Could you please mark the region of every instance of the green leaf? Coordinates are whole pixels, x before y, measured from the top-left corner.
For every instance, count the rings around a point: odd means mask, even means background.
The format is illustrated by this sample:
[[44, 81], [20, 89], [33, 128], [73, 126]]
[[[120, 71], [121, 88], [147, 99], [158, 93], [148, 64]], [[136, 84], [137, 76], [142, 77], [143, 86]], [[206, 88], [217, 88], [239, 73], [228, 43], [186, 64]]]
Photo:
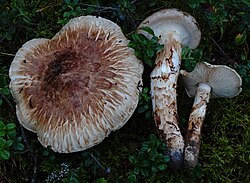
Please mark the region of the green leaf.
[[8, 86], [4, 86], [6, 87], [2, 88], [1, 92], [3, 92], [1, 93], [7, 96], [11, 94], [10, 93]]
[[154, 50], [153, 50], [150, 48], [146, 49], [147, 56], [148, 55], [151, 59], [154, 55]]
[[1, 97], [0, 100], [0, 106], [1, 106], [3, 101]]
[[166, 169], [168, 167], [164, 164], [160, 164], [162, 165], [158, 165], [158, 169], [162, 171]]
[[149, 148], [148, 145], [149, 144], [144, 143], [141, 148], [142, 153], [143, 152], [147, 152]]
[[140, 169], [136, 167], [133, 171], [134, 174], [137, 175], [140, 173]]
[[158, 170], [157, 167], [153, 166], [152, 165], [151, 170], [154, 174], [157, 173]]
[[14, 123], [10, 123], [6, 125], [6, 130], [10, 131], [14, 129], [15, 129], [16, 125]]
[[188, 4], [190, 8], [194, 9], [199, 7], [200, 6], [200, 2], [196, 0], [190, 0]]
[[3, 129], [1, 130], [5, 129], [5, 123], [4, 125], [3, 121], [0, 120], [0, 129]]
[[247, 35], [245, 31], [244, 30], [243, 34], [240, 33], [236, 35], [235, 39], [235, 43], [238, 47], [239, 46], [245, 43], [246, 41]]
[[3, 148], [5, 146], [6, 142], [6, 140], [2, 138], [0, 138], [0, 148]]
[[108, 183], [108, 181], [104, 178], [100, 178], [96, 180], [95, 183]]
[[138, 107], [137, 111], [138, 113], [142, 113], [145, 112], [146, 109], [142, 106], [143, 107]]
[[17, 138], [16, 141], [17, 142], [21, 142], [22, 138], [21, 136]]
[[128, 47], [130, 47], [134, 49], [136, 48], [136, 44], [135, 43], [130, 41], [128, 44]]
[[129, 156], [129, 160], [132, 164], [136, 164], [137, 160], [136, 160], [135, 156]]
[[165, 163], [169, 162], [170, 159], [169, 156], [164, 156], [163, 161], [163, 163]]
[[23, 144], [21, 143], [16, 143], [14, 146], [15, 150], [19, 151], [23, 151], [25, 148]]
[[182, 58], [184, 59], [188, 57], [189, 57], [189, 56], [191, 53], [191, 51], [189, 47], [188, 46], [184, 46], [182, 49]]
[[4, 149], [0, 150], [0, 158], [4, 160], [8, 160], [10, 157], [10, 152]]
[[150, 117], [152, 114], [151, 110], [148, 110], [145, 115], [146, 120], [147, 119], [150, 118]]
[[142, 27], [139, 29], [143, 30], [153, 36], [155, 35], [153, 30], [149, 27]]
[[196, 61], [201, 59], [203, 55], [203, 50], [199, 49], [195, 49], [194, 51], [193, 49], [193, 56]]
[[151, 149], [151, 151], [149, 151], [149, 156], [154, 159], [155, 158], [158, 156], [158, 153], [156, 149]]
[[5, 135], [5, 131], [2, 131], [1, 129], [0, 133], [0, 137], [6, 136]]
[[65, 0], [65, 3], [68, 5], [71, 3], [70, 0]]
[[13, 140], [8, 140], [5, 144], [6, 147], [8, 148], [12, 146], [13, 142]]
[[7, 32], [5, 36], [8, 41], [11, 41], [12, 39], [12, 34], [9, 32]]
[[[2, 75], [0, 75], [0, 88], [2, 88], [6, 86], [7, 84], [6, 80], [6, 76]], [[0, 72], [4, 72], [5, 71], [0, 71]]]
[[150, 136], [149, 140], [152, 141], [156, 141], [157, 139], [155, 135], [154, 134], [150, 134]]
[[156, 52], [157, 52], [163, 49], [164, 47], [164, 45], [162, 44], [158, 44], [156, 48], [155, 47]]
[[85, 13], [86, 11], [87, 16], [88, 15], [95, 13], [95, 8], [91, 7], [87, 7]]
[[71, 12], [64, 12], [63, 17], [65, 18], [69, 18], [71, 16]]
[[151, 59], [144, 59], [144, 62], [150, 66], [152, 68], [154, 65], [154, 61], [153, 63]]
[[81, 7], [79, 6], [78, 5], [75, 9], [76, 12], [80, 14], [82, 11]]
[[141, 169], [141, 172], [143, 176], [148, 177], [150, 173], [148, 169]]
[[144, 104], [144, 106], [143, 106], [145, 110], [149, 109], [149, 105], [148, 104]]
[[144, 46], [144, 43], [146, 45], [148, 41], [148, 39], [142, 34], [135, 34], [137, 35], [136, 40], [137, 40], [140, 45], [141, 43], [141, 46]]
[[[158, 39], [159, 41], [158, 37], [154, 36], [151, 38], [151, 42], [157, 45], [158, 43]], [[159, 43], [159, 45], [160, 45], [160, 44]]]
[[48, 150], [44, 150], [42, 154], [44, 156], [48, 156], [49, 155], [49, 151]]
[[144, 87], [146, 88], [143, 88], [143, 93], [147, 94], [149, 92], [149, 88], [148, 87]]
[[132, 173], [128, 176], [127, 182], [128, 180], [128, 183], [136, 183], [137, 181], [136, 175]]
[[16, 135], [16, 131], [13, 129], [14, 130], [7, 131], [7, 134], [9, 138], [13, 139]]
[[139, 39], [139, 35], [137, 34], [131, 34], [132, 40], [138, 40]]

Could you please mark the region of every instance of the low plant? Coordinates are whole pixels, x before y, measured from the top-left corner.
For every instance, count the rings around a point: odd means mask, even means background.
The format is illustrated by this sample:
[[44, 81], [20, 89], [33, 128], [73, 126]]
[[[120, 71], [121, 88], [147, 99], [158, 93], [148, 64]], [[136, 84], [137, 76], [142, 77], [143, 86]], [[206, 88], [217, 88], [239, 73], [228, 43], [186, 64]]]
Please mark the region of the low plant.
[[144, 87], [142, 91], [139, 96], [139, 101], [137, 111], [139, 113], [145, 113], [145, 118], [147, 119], [151, 117], [152, 115], [152, 108], [151, 104], [150, 89], [148, 87]]
[[196, 49], [191, 49], [187, 46], [184, 46], [182, 50], [182, 57], [183, 67], [189, 72], [193, 70], [197, 62], [202, 61], [203, 55], [203, 49], [198, 48]]
[[130, 22], [130, 18], [132, 18], [135, 14], [135, 10], [136, 8], [134, 4], [129, 1], [131, 0], [120, 0], [116, 1], [116, 3], [113, 3], [112, 6], [117, 11], [113, 11], [113, 16], [118, 18], [121, 21], [129, 20]]
[[130, 40], [132, 41], [127, 45], [135, 50], [135, 56], [146, 64], [152, 68], [154, 66], [157, 52], [163, 49], [164, 45], [159, 43], [158, 42], [159, 39], [158, 38], [154, 33], [152, 29], [148, 27], [141, 27], [140, 29], [149, 33], [152, 37], [153, 38], [149, 39], [144, 35], [142, 34], [138, 34], [134, 33], [130, 35]]
[[14, 123], [10, 123], [6, 125], [0, 119], [0, 160], [8, 160], [10, 157], [10, 149], [14, 142], [14, 140], [13, 140], [16, 134], [16, 127]]
[[10, 158], [11, 152], [11, 151], [16, 152], [20, 152], [24, 150], [24, 146], [22, 142], [22, 138], [21, 137], [17, 137], [16, 132], [16, 127], [15, 123], [11, 123], [5, 124], [1, 119], [0, 121], [0, 160], [7, 160]]
[[[141, 30], [145, 31], [151, 35], [153, 37], [149, 40], [145, 35], [141, 34], [133, 33], [130, 35], [130, 40], [131, 40], [128, 45], [129, 47], [133, 48], [135, 52], [135, 56], [139, 59], [143, 61], [151, 71], [154, 66], [157, 52], [163, 49], [164, 45], [159, 43], [158, 42], [158, 38], [154, 33], [152, 29], [148, 27], [142, 27]], [[139, 97], [139, 102], [137, 112], [140, 113], [145, 113], [145, 118], [149, 119], [152, 115], [152, 108], [151, 103], [150, 90], [148, 87], [144, 87]]]
[[168, 156], [164, 155], [164, 152], [168, 150], [167, 149], [166, 144], [165, 144], [153, 134], [151, 134], [148, 141], [142, 143], [141, 149], [140, 150], [137, 155], [133, 155], [129, 156], [129, 160], [131, 164], [132, 164], [134, 168], [133, 169], [130, 173], [128, 179], [129, 182], [136, 182], [139, 177], [154, 177], [159, 171], [163, 171], [167, 169], [167, 164], [169, 160]]
[[[9, 98], [10, 97], [10, 93], [8, 85], [9, 85], [8, 70], [6, 66], [4, 66], [0, 68], [0, 91], [1, 95], [5, 95], [4, 96]], [[3, 101], [3, 97], [0, 97], [0, 106], [2, 105]]]
[[64, 3], [62, 7], [59, 12], [62, 16], [61, 18], [60, 16], [57, 22], [57, 23], [63, 26], [64, 25], [72, 18], [80, 16], [85, 15], [93, 14], [95, 12], [95, 8], [93, 7], [88, 6], [86, 7], [80, 4], [79, 0], [74, 0], [72, 1], [68, 0], [64, 0]]
[[[17, 136], [16, 128], [16, 124], [12, 122], [6, 122], [6, 120], [0, 118], [0, 160], [7, 160], [10, 158], [12, 150], [13, 151], [19, 151], [19, 152], [24, 150], [24, 146], [21, 141], [22, 141], [22, 138]], [[6, 104], [6, 102], [9, 103], [8, 98], [10, 98], [10, 92], [8, 86], [9, 79], [8, 78], [7, 71], [8, 71], [6, 67], [2, 67], [1, 69], [0, 67], [0, 107], [2, 107], [10, 105], [10, 104]]]
[[51, 162], [53, 163], [55, 160], [55, 153], [54, 152], [50, 147], [49, 145], [48, 147], [44, 148], [43, 147], [42, 156], [47, 159]]

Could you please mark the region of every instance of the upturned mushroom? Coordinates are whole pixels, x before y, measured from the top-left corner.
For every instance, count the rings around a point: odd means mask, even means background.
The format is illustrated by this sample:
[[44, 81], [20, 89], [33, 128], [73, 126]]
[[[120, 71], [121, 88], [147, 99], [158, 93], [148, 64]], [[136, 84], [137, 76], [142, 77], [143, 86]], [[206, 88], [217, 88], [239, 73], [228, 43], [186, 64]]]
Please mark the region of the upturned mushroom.
[[186, 91], [189, 97], [194, 97], [194, 101], [188, 123], [188, 128], [186, 138], [185, 148], [184, 153], [184, 164], [186, 167], [193, 168], [197, 165], [199, 152], [200, 148], [201, 138], [201, 130], [205, 116], [206, 112], [207, 103], [209, 102], [210, 96], [213, 98], [231, 98], [238, 95], [241, 91], [242, 80], [235, 70], [223, 65], [212, 65], [208, 63], [204, 62], [199, 62], [196, 66], [193, 71], [189, 73], [185, 71], [181, 71], [182, 76], [181, 77]]
[[143, 65], [134, 55], [134, 51], [127, 46], [128, 41], [117, 24], [103, 18], [91, 16], [82, 16], [71, 20], [51, 39], [34, 39], [27, 42], [18, 50], [12, 63], [9, 70], [10, 81], [10, 89], [16, 103], [16, 113], [19, 120], [22, 125], [29, 130], [37, 133], [38, 138], [43, 146], [50, 146], [55, 152], [66, 153], [80, 151], [91, 147], [99, 143], [113, 131], [119, 129], [126, 123], [133, 113], [137, 105], [139, 92], [136, 85], [142, 80]]
[[184, 141], [178, 126], [178, 121], [176, 93], [177, 81], [179, 74], [181, 62], [181, 56], [182, 46], [185, 45], [192, 49], [197, 47], [199, 43], [201, 35], [198, 25], [194, 18], [188, 14], [176, 9], [163, 9], [146, 18], [138, 27], [138, 33], [143, 33], [146, 37], [151, 38], [151, 35], [139, 28], [146, 26], [151, 28], [159, 39], [159, 43], [165, 44], [163, 50], [157, 53], [157, 57], [155, 63], [155, 67], [151, 73], [150, 77], [151, 79], [151, 94], [154, 118], [160, 137], [170, 149], [170, 162], [172, 167], [176, 169], [181, 167], [183, 159]]

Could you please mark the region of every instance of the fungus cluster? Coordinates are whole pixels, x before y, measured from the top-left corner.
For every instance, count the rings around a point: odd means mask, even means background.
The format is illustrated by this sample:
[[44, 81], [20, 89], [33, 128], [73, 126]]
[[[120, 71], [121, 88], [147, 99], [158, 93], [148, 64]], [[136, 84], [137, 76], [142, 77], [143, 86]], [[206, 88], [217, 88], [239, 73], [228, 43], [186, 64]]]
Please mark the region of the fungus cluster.
[[[137, 87], [142, 81], [143, 64], [135, 56], [133, 50], [127, 46], [128, 41], [117, 24], [103, 18], [91, 16], [82, 16], [71, 20], [51, 39], [40, 38], [31, 40], [25, 43], [17, 52], [9, 70], [10, 81], [10, 89], [16, 103], [16, 114], [21, 124], [27, 129], [36, 133], [42, 145], [51, 147], [55, 152], [66, 153], [80, 151], [91, 147], [99, 143], [113, 131], [122, 127], [129, 119], [137, 106], [139, 91]], [[192, 16], [177, 9], [163, 9], [146, 18], [138, 27], [137, 32], [151, 39], [151, 35], [139, 28], [147, 26], [151, 28], [164, 46], [163, 50], [158, 52], [154, 68], [150, 75], [151, 81], [151, 95], [154, 119], [160, 137], [170, 149], [169, 153], [171, 166], [176, 170], [183, 166], [183, 159], [185, 165], [192, 168], [197, 164], [200, 145], [201, 128], [206, 112], [206, 107], [210, 97], [234, 97], [240, 93], [242, 81], [238, 74], [227, 66], [213, 66], [204, 62], [198, 63], [192, 72], [180, 71], [181, 63], [181, 52], [184, 45], [192, 49], [196, 48], [200, 42], [201, 34], [197, 22]], [[189, 97], [195, 97], [188, 124], [187, 136], [184, 140], [178, 125], [177, 100], [176, 90], [179, 73]]]

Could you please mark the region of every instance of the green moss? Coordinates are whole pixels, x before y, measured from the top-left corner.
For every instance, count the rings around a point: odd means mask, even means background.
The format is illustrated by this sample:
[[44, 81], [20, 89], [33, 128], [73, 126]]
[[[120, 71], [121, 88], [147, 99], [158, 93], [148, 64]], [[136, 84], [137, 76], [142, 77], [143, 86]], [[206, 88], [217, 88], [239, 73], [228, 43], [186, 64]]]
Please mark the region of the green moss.
[[249, 94], [244, 93], [239, 96], [235, 98], [231, 99], [217, 99], [212, 100], [203, 130], [203, 136], [201, 148], [200, 161], [202, 163], [207, 176], [211, 175], [208, 180], [212, 181], [235, 182], [249, 181], [249, 174], [250, 152], [250, 141], [249, 143], [250, 135], [250, 120], [248, 114], [250, 110], [249, 101]]

